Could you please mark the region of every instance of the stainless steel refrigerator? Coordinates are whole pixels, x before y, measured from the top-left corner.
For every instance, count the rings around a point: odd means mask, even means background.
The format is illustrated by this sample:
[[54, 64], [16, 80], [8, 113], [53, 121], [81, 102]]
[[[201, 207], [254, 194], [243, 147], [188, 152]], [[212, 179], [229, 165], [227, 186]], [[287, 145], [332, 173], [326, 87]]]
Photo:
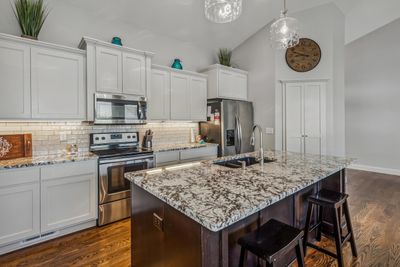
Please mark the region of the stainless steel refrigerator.
[[223, 156], [232, 155], [254, 151], [254, 147], [250, 145], [250, 140], [252, 132], [252, 128], [254, 123], [253, 107], [252, 102], [223, 99], [208, 99], [207, 104], [208, 111], [214, 114], [218, 111], [220, 114], [220, 122], [219, 124], [214, 121], [200, 122], [200, 134], [206, 137], [207, 142], [219, 144], [218, 152], [218, 156]]

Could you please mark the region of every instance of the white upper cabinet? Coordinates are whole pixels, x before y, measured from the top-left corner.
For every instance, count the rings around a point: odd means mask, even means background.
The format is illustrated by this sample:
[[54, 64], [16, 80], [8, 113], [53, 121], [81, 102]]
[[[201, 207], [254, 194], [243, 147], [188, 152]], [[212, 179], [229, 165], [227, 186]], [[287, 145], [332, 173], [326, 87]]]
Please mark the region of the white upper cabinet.
[[178, 73], [171, 73], [171, 120], [186, 120], [190, 119], [190, 76]]
[[45, 48], [31, 47], [31, 75], [32, 103], [32, 118], [45, 119], [79, 119], [84, 120], [86, 115], [85, 102], [85, 97], [84, 62], [85, 58], [83, 54], [79, 54]]
[[193, 77], [191, 78], [190, 93], [190, 100], [191, 120], [194, 121], [206, 121], [207, 113], [207, 80], [204, 78]]
[[96, 91], [100, 92], [115, 93], [122, 93], [122, 54], [120, 51], [103, 47], [96, 47], [96, 82], [97, 86]]
[[0, 40], [0, 119], [7, 119], [30, 118], [30, 108], [31, 107], [30, 98], [30, 46], [25, 44], [20, 44], [4, 40]]
[[148, 114], [150, 120], [174, 120], [197, 121], [206, 121], [207, 97], [207, 76], [205, 75], [190, 71], [182, 70], [176, 70], [166, 66], [153, 65], [152, 70], [150, 88], [148, 91]]
[[117, 45], [88, 37], [84, 37], [81, 41], [79, 48], [86, 50], [87, 54], [87, 121], [94, 121], [94, 97], [95, 93], [123, 94], [147, 97], [149, 86], [151, 79], [151, 60], [155, 53], [138, 50], [124, 46]]
[[5, 34], [0, 34], [0, 119], [63, 119], [86, 120], [86, 86], [85, 79], [86, 75], [85, 60], [85, 51], [68, 47], [36, 41]]
[[132, 53], [125, 52], [122, 54], [123, 60], [122, 58], [123, 66], [123, 94], [130, 94], [144, 96], [146, 95], [146, 63], [145, 56]]
[[217, 64], [215, 64], [202, 71], [208, 75], [208, 98], [223, 98], [239, 100], [247, 100], [248, 89], [247, 84], [247, 79], [248, 73], [242, 70], [228, 67]]
[[159, 69], [153, 68], [151, 72], [151, 85], [148, 91], [148, 119], [153, 120], [170, 120], [170, 73], [166, 70]]

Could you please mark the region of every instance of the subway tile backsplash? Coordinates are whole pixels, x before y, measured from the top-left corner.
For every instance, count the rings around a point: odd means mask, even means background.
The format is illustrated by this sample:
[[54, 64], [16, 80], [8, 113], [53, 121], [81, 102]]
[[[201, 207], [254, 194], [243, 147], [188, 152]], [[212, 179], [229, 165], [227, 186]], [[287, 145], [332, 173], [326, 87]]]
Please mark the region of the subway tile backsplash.
[[138, 131], [140, 138], [140, 143], [146, 130], [150, 129], [154, 132], [153, 141], [154, 145], [167, 144], [190, 143], [190, 129], [194, 128], [196, 133], [198, 133], [198, 123], [180, 122], [156, 123], [149, 123], [145, 125], [94, 125], [84, 122], [68, 122], [64, 121], [62, 122], [0, 122], [0, 135], [11, 134], [32, 133], [33, 153], [34, 156], [47, 155], [61, 153], [65, 153], [67, 144], [77, 144], [79, 151], [84, 152], [89, 151], [89, 133], [119, 132]]

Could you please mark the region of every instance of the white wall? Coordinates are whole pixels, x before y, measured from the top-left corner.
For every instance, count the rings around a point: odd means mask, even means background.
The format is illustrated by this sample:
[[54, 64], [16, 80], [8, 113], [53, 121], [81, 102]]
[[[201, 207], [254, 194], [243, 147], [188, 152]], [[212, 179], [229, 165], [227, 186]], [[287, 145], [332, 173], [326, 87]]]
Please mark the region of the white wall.
[[[344, 15], [334, 4], [328, 4], [290, 15], [300, 20], [302, 28], [302, 36], [313, 39], [318, 42], [322, 50], [322, 56], [320, 64], [312, 71], [305, 73], [299, 73], [292, 70], [287, 66], [285, 59], [285, 51], [274, 50], [269, 46], [268, 26], [258, 32], [234, 50], [233, 60], [241, 68], [250, 71], [249, 80], [250, 100], [254, 101], [256, 117], [255, 121], [265, 127], [275, 127], [275, 135], [279, 136], [281, 128], [279, 114], [275, 110], [276, 104], [280, 103], [279, 94], [282, 88], [278, 81], [327, 79], [328, 83], [328, 94], [329, 100], [327, 104], [330, 111], [327, 119], [329, 136], [327, 150], [329, 154], [345, 155], [344, 108]], [[270, 135], [264, 145], [268, 148], [280, 148], [280, 139]]]
[[[124, 45], [143, 50], [155, 52], [154, 63], [165, 65], [170, 65], [175, 57], [182, 59], [184, 68], [190, 70], [197, 70], [213, 63], [214, 59], [213, 55], [214, 51], [196, 46], [190, 43], [184, 42], [145, 30], [118, 20], [109, 20], [73, 7], [63, 0], [55, 7], [51, 6], [52, 1], [48, 1], [51, 12], [39, 36], [39, 40], [75, 47], [77, 47], [83, 35], [97, 38], [107, 41], [111, 40], [113, 36], [117, 36], [121, 37]], [[19, 27], [12, 10], [11, 1], [5, 0], [0, 0], [0, 32], [17, 35], [20, 35]]]
[[400, 55], [399, 51], [400, 35], [400, 18], [382, 28], [367, 35], [346, 46], [346, 134], [347, 154], [351, 157], [358, 158], [357, 163], [361, 165], [400, 170]]
[[347, 44], [389, 23], [399, 18], [400, 16], [400, 0], [363, 0], [357, 2], [346, 15], [346, 44]]
[[[232, 61], [243, 69], [249, 71], [248, 78], [248, 90], [249, 101], [252, 101], [254, 106], [254, 119], [256, 123], [263, 127], [264, 131], [266, 127], [275, 128], [275, 68], [275, 52], [271, 47], [269, 43], [269, 38], [266, 30], [264, 28], [252, 36], [241, 45], [234, 50]], [[274, 135], [265, 135], [264, 145], [266, 149], [274, 149]]]

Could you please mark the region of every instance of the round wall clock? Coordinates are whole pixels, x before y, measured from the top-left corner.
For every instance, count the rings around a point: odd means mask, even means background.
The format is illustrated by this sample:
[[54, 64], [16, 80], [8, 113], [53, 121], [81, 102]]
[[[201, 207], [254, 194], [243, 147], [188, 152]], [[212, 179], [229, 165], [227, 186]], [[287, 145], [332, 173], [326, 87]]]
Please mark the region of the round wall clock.
[[321, 57], [321, 50], [318, 44], [313, 40], [306, 38], [301, 38], [298, 45], [294, 47], [287, 49], [286, 54], [286, 61], [289, 67], [295, 71], [300, 72], [307, 72], [315, 68], [319, 64]]

